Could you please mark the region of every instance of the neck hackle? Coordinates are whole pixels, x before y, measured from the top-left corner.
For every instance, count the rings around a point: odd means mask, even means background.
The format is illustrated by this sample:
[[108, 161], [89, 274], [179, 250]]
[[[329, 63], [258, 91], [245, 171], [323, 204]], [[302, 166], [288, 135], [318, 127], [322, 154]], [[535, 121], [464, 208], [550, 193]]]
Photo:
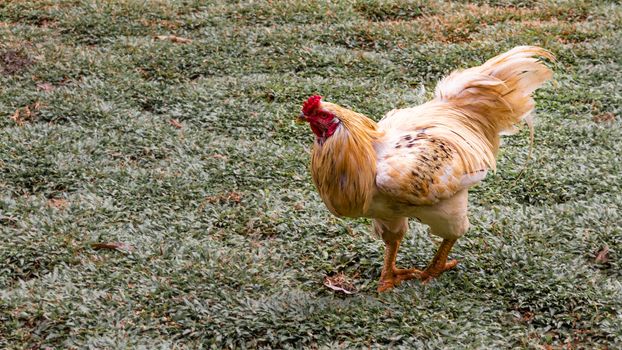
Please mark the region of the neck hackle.
[[323, 200], [331, 212], [340, 216], [361, 216], [367, 211], [375, 185], [376, 165], [376, 154], [374, 148], [374, 143], [380, 136], [376, 123], [372, 120], [363, 115], [329, 103], [323, 103], [322, 107], [335, 114], [340, 121], [332, 136], [325, 139], [323, 143], [316, 142], [313, 151], [311, 168], [314, 182]]

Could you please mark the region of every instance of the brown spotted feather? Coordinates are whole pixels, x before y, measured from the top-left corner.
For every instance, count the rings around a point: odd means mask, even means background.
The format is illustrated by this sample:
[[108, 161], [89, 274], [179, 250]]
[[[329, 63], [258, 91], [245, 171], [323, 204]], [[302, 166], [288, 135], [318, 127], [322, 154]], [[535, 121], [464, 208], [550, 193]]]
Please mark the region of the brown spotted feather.
[[432, 205], [443, 199], [448, 198], [461, 189], [461, 180], [464, 174], [463, 166], [455, 150], [449, 141], [431, 135], [422, 131], [402, 135], [394, 145], [393, 149], [387, 148], [378, 165], [377, 185], [380, 192], [388, 194], [397, 201], [405, 205]]

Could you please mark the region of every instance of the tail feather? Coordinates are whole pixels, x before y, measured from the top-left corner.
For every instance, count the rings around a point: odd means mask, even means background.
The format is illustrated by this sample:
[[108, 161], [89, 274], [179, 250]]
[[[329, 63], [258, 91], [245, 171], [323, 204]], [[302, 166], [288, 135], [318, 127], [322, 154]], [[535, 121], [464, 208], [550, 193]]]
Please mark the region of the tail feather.
[[554, 56], [547, 50], [533, 46], [520, 46], [489, 60], [480, 66], [454, 72], [439, 82], [435, 90], [436, 99], [442, 101], [450, 103], [454, 108], [463, 112], [468, 122], [474, 123], [468, 127], [474, 127], [481, 130], [492, 147], [491, 151], [496, 155], [499, 145], [499, 134], [512, 132], [516, 124], [524, 120], [531, 126], [530, 117], [535, 105], [532, 94], [535, 90], [552, 77], [552, 71], [540, 61], [539, 56], [554, 61]]

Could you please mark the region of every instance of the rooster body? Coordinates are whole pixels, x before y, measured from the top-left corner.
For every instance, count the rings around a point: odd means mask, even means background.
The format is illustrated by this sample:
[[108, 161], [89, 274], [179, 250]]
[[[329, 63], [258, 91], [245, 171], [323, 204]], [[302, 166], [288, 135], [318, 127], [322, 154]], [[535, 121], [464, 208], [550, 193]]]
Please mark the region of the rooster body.
[[[552, 72], [536, 57], [554, 58], [549, 52], [537, 47], [521, 46], [488, 61], [480, 66], [452, 73], [438, 84], [434, 99], [417, 107], [393, 110], [377, 123], [363, 115], [322, 100], [319, 96], [312, 96], [304, 105], [301, 117], [309, 123], [316, 137], [312, 153], [311, 168], [312, 177], [320, 195], [329, 210], [337, 216], [373, 218], [373, 231], [385, 241], [385, 262], [378, 289], [382, 291], [392, 288], [404, 280], [416, 278], [426, 281], [455, 266], [457, 261], [447, 262], [447, 256], [455, 241], [468, 231], [469, 223], [467, 215], [468, 189], [485, 178], [488, 170], [495, 170], [501, 133], [511, 133], [517, 123], [528, 121], [535, 105], [531, 93], [552, 77]], [[431, 233], [443, 238], [443, 242], [434, 258], [425, 270], [395, 268], [395, 258], [401, 241], [408, 228], [408, 218], [415, 218], [431, 228]]]

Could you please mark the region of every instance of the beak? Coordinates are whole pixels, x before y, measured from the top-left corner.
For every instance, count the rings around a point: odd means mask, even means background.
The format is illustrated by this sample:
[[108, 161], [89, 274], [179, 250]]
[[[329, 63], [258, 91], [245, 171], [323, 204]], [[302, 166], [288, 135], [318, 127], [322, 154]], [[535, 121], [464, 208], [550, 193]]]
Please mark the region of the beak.
[[302, 111], [296, 119], [296, 122], [299, 124], [301, 124], [305, 122], [306, 121], [306, 117]]

